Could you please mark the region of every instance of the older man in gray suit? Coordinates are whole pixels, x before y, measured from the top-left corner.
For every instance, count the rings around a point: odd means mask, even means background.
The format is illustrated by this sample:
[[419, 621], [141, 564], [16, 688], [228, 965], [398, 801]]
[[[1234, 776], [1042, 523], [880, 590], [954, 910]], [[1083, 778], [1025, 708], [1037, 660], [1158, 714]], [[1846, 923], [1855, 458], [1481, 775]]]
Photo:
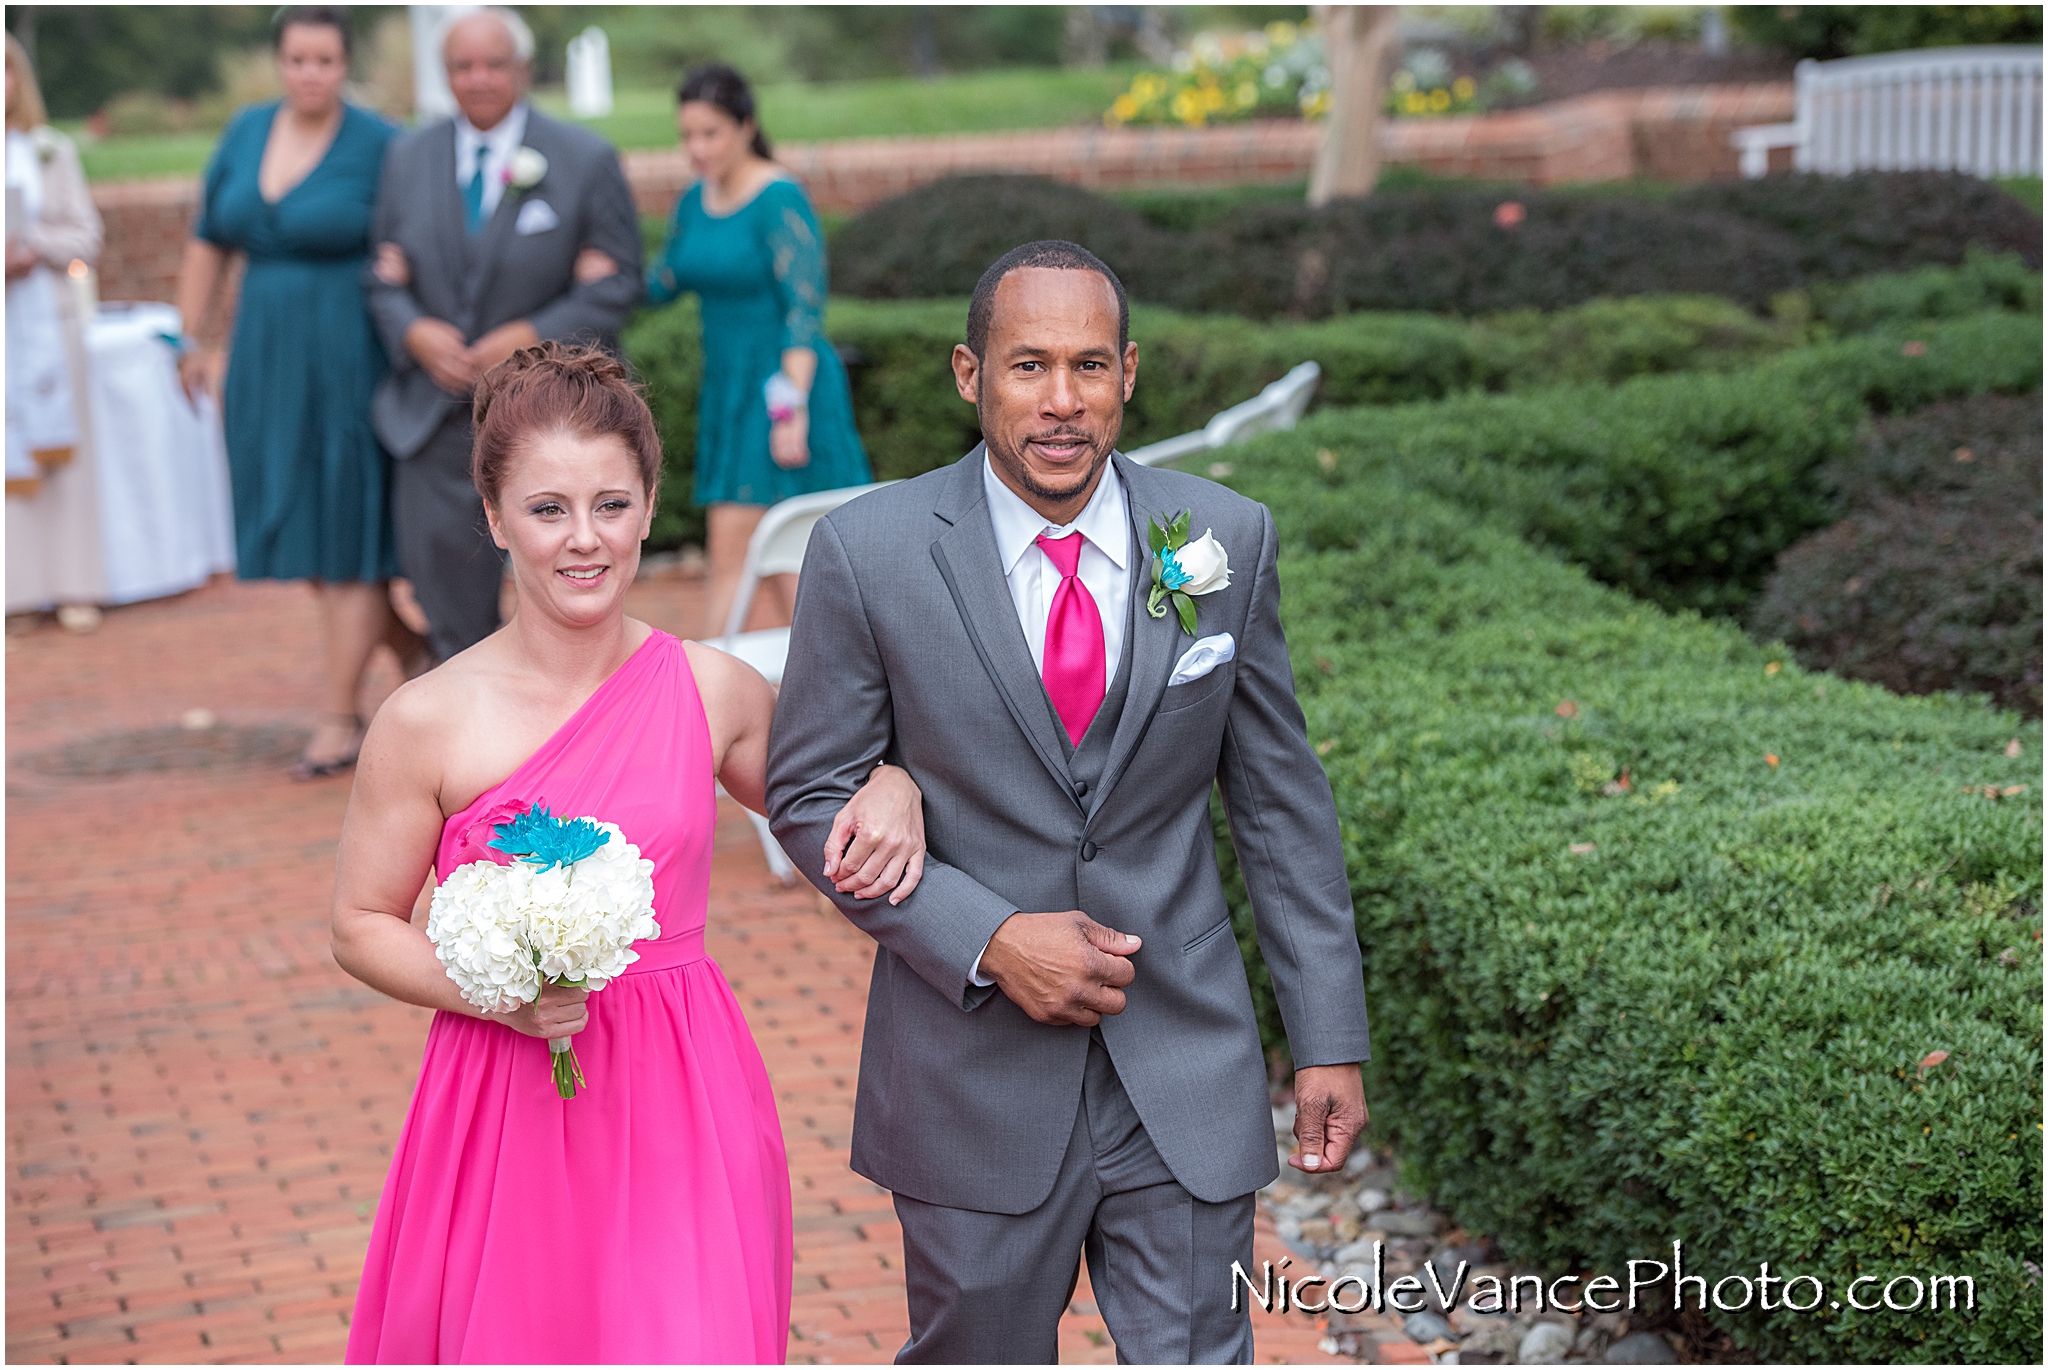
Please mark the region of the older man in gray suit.
[[[443, 32], [443, 57], [460, 114], [395, 139], [385, 157], [373, 232], [380, 249], [368, 282], [370, 305], [393, 365], [372, 399], [374, 429], [397, 461], [393, 510], [400, 563], [429, 622], [431, 648], [444, 660], [496, 630], [501, 564], [470, 477], [470, 393], [478, 377], [522, 347], [547, 339], [595, 342], [616, 349], [616, 332], [640, 294], [640, 236], [635, 205], [613, 149], [597, 136], [540, 115], [525, 100], [534, 40], [523, 22], [509, 10], [485, 7], [460, 15]], [[607, 258], [601, 271], [575, 272], [580, 251]]]
[[[1069, 242], [1019, 247], [984, 274], [952, 363], [959, 392], [978, 406], [984, 443], [954, 465], [851, 501], [818, 523], [804, 566], [770, 752], [769, 813], [785, 849], [878, 945], [863, 1043], [851, 1165], [892, 1192], [902, 1225], [912, 1332], [899, 1361], [1054, 1361], [1057, 1324], [1086, 1253], [1096, 1299], [1123, 1359], [1141, 1362], [1249, 1362], [1249, 1299], [1232, 1300], [1232, 1262], [1251, 1268], [1254, 1192], [1277, 1174], [1265, 1072], [1250, 994], [1215, 863], [1208, 796], [1219, 785], [1296, 1066], [1298, 1169], [1339, 1168], [1367, 1121], [1358, 1063], [1369, 1055], [1361, 963], [1331, 790], [1305, 735], [1279, 619], [1275, 526], [1264, 507], [1193, 475], [1138, 466], [1113, 451], [1138, 368], [1123, 291], [1110, 269]], [[899, 904], [850, 897], [872, 879], [862, 835], [835, 861], [824, 857], [839, 806], [881, 760], [905, 766], [923, 787], [928, 855], [920, 887]]]

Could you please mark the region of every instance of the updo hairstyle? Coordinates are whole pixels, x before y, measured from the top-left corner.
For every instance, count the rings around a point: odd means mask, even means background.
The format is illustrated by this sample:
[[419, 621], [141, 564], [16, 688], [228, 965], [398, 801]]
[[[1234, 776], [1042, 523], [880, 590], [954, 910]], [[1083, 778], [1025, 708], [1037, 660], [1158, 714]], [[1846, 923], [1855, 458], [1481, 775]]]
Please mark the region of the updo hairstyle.
[[752, 154], [763, 160], [772, 160], [772, 147], [759, 122], [755, 97], [745, 78], [729, 65], [714, 62], [698, 66], [688, 73], [678, 88], [677, 99], [679, 105], [694, 102], [708, 103], [721, 110], [740, 125], [754, 120], [754, 132], [750, 147]]
[[621, 361], [601, 348], [545, 341], [518, 351], [483, 376], [474, 392], [472, 479], [483, 500], [496, 507], [508, 464], [521, 446], [535, 435], [560, 432], [588, 439], [617, 436], [637, 460], [645, 496], [651, 504], [658, 490], [662, 459], [661, 443], [649, 407]]

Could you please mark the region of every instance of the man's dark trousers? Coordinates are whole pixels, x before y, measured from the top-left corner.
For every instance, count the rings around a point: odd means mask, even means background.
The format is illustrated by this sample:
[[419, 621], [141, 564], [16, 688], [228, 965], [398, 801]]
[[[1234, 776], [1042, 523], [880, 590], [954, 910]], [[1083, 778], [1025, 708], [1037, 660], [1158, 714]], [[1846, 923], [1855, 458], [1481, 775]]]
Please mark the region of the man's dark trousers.
[[482, 503], [471, 476], [473, 429], [467, 412], [454, 411], [416, 454], [395, 463], [393, 514], [400, 564], [429, 623], [428, 640], [436, 658], [445, 661], [497, 629], [504, 557], [491, 538]]

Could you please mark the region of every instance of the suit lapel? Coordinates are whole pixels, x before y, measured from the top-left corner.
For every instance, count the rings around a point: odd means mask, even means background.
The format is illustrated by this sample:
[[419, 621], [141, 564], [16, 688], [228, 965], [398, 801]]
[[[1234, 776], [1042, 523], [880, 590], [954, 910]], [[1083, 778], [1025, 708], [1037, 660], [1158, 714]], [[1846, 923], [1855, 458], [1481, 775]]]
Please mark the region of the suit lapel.
[[1048, 703], [1003, 572], [982, 487], [983, 448], [979, 446], [956, 464], [952, 486], [934, 512], [950, 526], [933, 545], [933, 556], [953, 598], [974, 648], [1008, 709], [1043, 764], [1064, 788], [1073, 784], [1057, 732], [1057, 719]]
[[1131, 592], [1136, 603], [1131, 641], [1125, 645], [1132, 661], [1126, 702], [1113, 734], [1102, 777], [1089, 810], [1091, 819], [1102, 807], [1144, 736], [1167, 687], [1173, 662], [1185, 638], [1176, 615], [1170, 612], [1163, 618], [1153, 619], [1143, 607], [1151, 582], [1151, 559], [1146, 529], [1155, 513], [1163, 520], [1180, 511], [1160, 508], [1152, 496], [1151, 472], [1116, 453], [1113, 459], [1124, 483], [1128, 513], [1139, 554], [1130, 567]]

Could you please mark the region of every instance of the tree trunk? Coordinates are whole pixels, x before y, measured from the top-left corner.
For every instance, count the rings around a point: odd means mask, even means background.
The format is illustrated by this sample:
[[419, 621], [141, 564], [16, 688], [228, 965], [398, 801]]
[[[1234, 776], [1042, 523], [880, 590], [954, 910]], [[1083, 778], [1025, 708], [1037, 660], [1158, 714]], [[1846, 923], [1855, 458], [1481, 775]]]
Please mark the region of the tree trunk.
[[1331, 101], [1311, 180], [1308, 201], [1314, 207], [1336, 198], [1367, 195], [1375, 185], [1380, 161], [1379, 136], [1383, 96], [1382, 70], [1395, 33], [1396, 6], [1319, 5], [1312, 7], [1325, 42], [1331, 81]]

